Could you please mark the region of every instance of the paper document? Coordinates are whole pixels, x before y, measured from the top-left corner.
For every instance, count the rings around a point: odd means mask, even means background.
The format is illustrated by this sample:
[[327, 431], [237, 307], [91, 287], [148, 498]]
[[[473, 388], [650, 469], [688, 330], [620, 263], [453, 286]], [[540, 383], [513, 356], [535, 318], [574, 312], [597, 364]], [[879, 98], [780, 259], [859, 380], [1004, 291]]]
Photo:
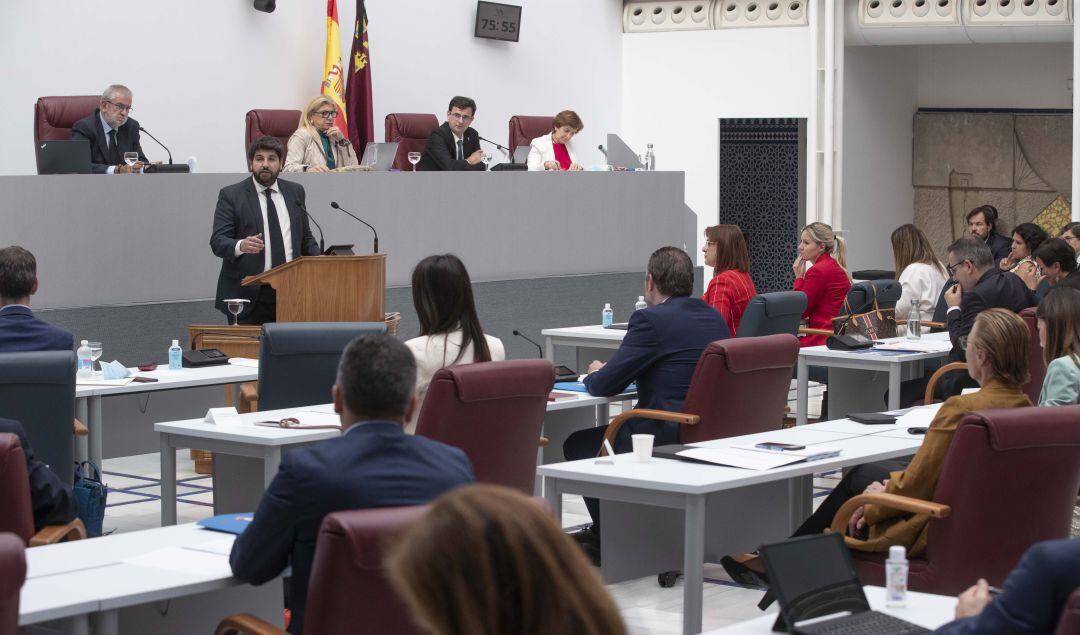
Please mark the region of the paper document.
[[76, 385], [81, 386], [125, 386], [132, 382], [133, 378], [129, 377], [118, 379], [103, 379], [100, 375], [93, 377], [82, 377], [76, 376]]
[[570, 400], [575, 400], [579, 398], [580, 393], [574, 392], [567, 392], [552, 390], [548, 396], [548, 402], [560, 402]]
[[893, 339], [880, 341], [875, 343], [874, 349], [887, 350], [899, 350], [930, 353], [941, 352], [948, 352], [952, 347], [950, 340], [930, 339], [909, 340], [911, 339]]
[[165, 548], [145, 553], [125, 559], [123, 563], [158, 569], [186, 573], [203, 577], [223, 577], [232, 575], [228, 555], [204, 550], [197, 551], [193, 548], [201, 545], [193, 545], [188, 547], [175, 547]]
[[796, 463], [821, 459], [839, 455], [839, 448], [815, 447], [797, 451], [775, 451], [759, 449], [752, 446], [734, 446], [726, 448], [696, 448], [684, 450], [677, 453], [678, 456], [720, 465], [760, 471], [764, 471]]
[[238, 357], [234, 357], [229, 359], [229, 363], [232, 365], [254, 368], [258, 369], [259, 362], [257, 359], [245, 358]]
[[938, 403], [920, 407], [914, 408], [897, 418], [897, 425], [905, 428], [910, 427], [928, 427], [936, 415], [942, 404]]
[[295, 413], [290, 417], [280, 420], [268, 420], [256, 421], [254, 425], [266, 427], [280, 427], [290, 429], [297, 429], [340, 428], [341, 424], [339, 415], [315, 410], [306, 410]]

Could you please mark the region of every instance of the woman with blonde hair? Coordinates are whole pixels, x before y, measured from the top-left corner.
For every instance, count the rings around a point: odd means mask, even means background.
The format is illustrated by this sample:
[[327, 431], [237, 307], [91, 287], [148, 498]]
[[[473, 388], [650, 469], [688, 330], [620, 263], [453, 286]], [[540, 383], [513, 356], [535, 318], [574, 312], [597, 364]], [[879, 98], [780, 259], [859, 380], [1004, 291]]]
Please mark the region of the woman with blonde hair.
[[1036, 315], [1040, 343], [1043, 348], [1043, 360], [1047, 367], [1038, 405], [1043, 406], [1071, 405], [1080, 403], [1080, 290], [1072, 287], [1060, 286], [1051, 289], [1038, 305]]
[[[895, 271], [902, 288], [902, 293], [895, 306], [894, 315], [898, 322], [909, 320], [930, 321], [933, 317], [936, 303], [946, 281], [946, 273], [944, 265], [935, 255], [929, 241], [921, 230], [911, 224], [904, 224], [891, 233], [891, 242], [894, 255]], [[912, 301], [916, 301], [917, 311], [912, 312]]]
[[749, 259], [746, 241], [740, 228], [730, 223], [707, 227], [704, 232], [706, 243], [702, 248], [705, 264], [715, 270], [702, 299], [718, 311], [724, 319], [733, 338], [748, 303], [756, 294], [756, 288], [749, 274]]
[[[793, 264], [793, 270], [795, 275], [794, 290], [804, 292], [807, 297], [807, 306], [803, 316], [810, 328], [832, 331], [832, 319], [837, 316], [851, 285], [850, 278], [846, 270], [846, 246], [843, 238], [837, 236], [829, 225], [819, 222], [807, 224], [801, 231], [797, 257]], [[823, 345], [827, 339], [826, 335], [811, 335], [800, 338], [800, 346], [805, 347]], [[807, 262], [812, 265], [807, 269]]]
[[351, 144], [344, 134], [334, 123], [339, 113], [338, 108], [330, 98], [320, 94], [308, 103], [301, 115], [298, 128], [288, 140], [286, 161], [282, 172], [329, 172], [335, 168], [359, 165]]
[[543, 507], [520, 492], [496, 485], [474, 485], [455, 489], [437, 498], [426, 514], [404, 535], [387, 558], [390, 581], [415, 614], [419, 624], [435, 635], [623, 635], [626, 630], [614, 601], [603, 586], [599, 576], [580, 549]]
[[571, 143], [572, 138], [583, 129], [583, 123], [577, 114], [569, 109], [557, 114], [553, 119], [553, 129], [550, 134], [546, 134], [532, 140], [527, 161], [528, 170], [533, 171], [547, 170], [552, 171], [580, 171], [584, 169], [578, 162], [578, 158]]

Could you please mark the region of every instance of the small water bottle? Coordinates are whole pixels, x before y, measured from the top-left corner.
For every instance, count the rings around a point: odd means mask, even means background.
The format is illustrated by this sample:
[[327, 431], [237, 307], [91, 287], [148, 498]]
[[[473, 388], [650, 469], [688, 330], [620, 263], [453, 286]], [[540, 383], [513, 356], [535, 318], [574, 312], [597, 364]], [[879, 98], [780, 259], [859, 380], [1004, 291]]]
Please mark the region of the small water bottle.
[[182, 350], [178, 343], [177, 339], [172, 340], [172, 344], [168, 350], [168, 358], [169, 362], [168, 366], [170, 370], [180, 370], [182, 367]]
[[653, 144], [649, 143], [651, 144], [647, 144], [646, 161], [645, 169], [649, 171], [655, 171], [655, 156], [653, 148]]
[[612, 325], [614, 320], [614, 315], [610, 303], [606, 303], [602, 311], [602, 324], [604, 327], [608, 327]]
[[81, 377], [86, 377], [93, 374], [93, 361], [89, 345], [88, 340], [81, 340], [81, 344], [76, 351], [77, 355], [77, 375]]
[[197, 165], [197, 158], [194, 156], [189, 156], [186, 161], [189, 168], [189, 173], [195, 173]]
[[645, 301], [644, 296], [638, 296], [637, 302], [635, 304], [635, 311], [641, 309], [647, 308], [647, 304]]
[[895, 545], [890, 547], [889, 554], [886, 564], [886, 583], [885, 587], [886, 599], [886, 606], [890, 608], [904, 608], [906, 604], [907, 582], [909, 566], [906, 556], [905, 546]]
[[906, 334], [908, 339], [916, 340], [921, 338], [921, 314], [919, 308], [919, 303], [917, 299], [912, 299], [908, 321]]

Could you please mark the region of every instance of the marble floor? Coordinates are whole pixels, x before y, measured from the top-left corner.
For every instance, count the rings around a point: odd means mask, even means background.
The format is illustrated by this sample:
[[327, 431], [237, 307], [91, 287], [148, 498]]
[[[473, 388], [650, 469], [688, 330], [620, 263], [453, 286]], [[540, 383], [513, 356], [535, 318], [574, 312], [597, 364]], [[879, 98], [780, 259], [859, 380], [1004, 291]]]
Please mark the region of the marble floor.
[[[103, 481], [109, 486], [108, 503], [103, 527], [105, 532], [123, 532], [160, 527], [159, 479], [160, 473], [158, 453], [105, 460]], [[619, 606], [631, 633], [638, 635], [681, 633], [682, 579], [674, 587], [666, 589], [659, 587], [655, 576], [608, 585], [609, 590]], [[755, 606], [762, 594], [760, 590], [742, 587], [732, 582], [719, 565], [707, 564], [705, 568], [704, 615], [705, 631], [736, 623], [762, 614]], [[185, 451], [177, 453], [178, 493], [178, 522], [193, 522], [212, 515], [212, 482], [210, 477], [195, 474], [193, 462]], [[563, 526], [569, 530], [587, 524], [589, 520], [582, 498], [568, 495], [564, 501]], [[818, 502], [837, 482], [839, 474], [835, 473], [815, 478], [815, 498]]]

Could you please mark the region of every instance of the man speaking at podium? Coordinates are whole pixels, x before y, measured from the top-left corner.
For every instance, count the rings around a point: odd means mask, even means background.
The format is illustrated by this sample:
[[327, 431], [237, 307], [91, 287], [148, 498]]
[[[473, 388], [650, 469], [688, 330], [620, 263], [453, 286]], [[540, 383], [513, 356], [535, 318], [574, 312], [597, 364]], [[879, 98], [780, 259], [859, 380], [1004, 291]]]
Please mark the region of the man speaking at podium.
[[274, 137], [262, 136], [255, 140], [248, 149], [249, 168], [253, 177], [221, 189], [216, 207], [210, 244], [213, 253], [222, 259], [214, 307], [228, 315], [224, 299], [243, 298], [250, 300], [238, 317], [238, 323], [259, 325], [276, 320], [276, 291], [268, 285], [242, 287], [241, 282], [244, 277], [258, 274], [303, 255], [319, 255], [318, 244], [311, 233], [305, 206], [305, 190], [301, 185], [276, 179], [283, 165], [285, 151], [281, 142]]

